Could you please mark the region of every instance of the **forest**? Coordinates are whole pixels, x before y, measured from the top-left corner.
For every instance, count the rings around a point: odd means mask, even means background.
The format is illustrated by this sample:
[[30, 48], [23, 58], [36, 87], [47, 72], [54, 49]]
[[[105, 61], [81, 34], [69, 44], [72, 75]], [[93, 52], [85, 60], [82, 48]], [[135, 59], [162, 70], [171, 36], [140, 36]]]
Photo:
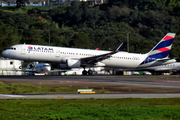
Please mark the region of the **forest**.
[[138, 53], [145, 53], [149, 51], [169, 32], [177, 33], [170, 54], [170, 58], [175, 58], [180, 61], [180, 0], [110, 0], [103, 4], [93, 6], [89, 6], [87, 2], [82, 2], [74, 1], [69, 5], [65, 5], [48, 7], [41, 6], [37, 7], [24, 6], [18, 8], [14, 6], [10, 7], [0, 7], [0, 52], [8, 48], [12, 45], [17, 44], [33, 44], [46, 45], [68, 47], [75, 47], [80, 48], [95, 49], [98, 47], [102, 50], [114, 50], [123, 42], [125, 42], [122, 51], [127, 51], [127, 39], [129, 39], [129, 52]]

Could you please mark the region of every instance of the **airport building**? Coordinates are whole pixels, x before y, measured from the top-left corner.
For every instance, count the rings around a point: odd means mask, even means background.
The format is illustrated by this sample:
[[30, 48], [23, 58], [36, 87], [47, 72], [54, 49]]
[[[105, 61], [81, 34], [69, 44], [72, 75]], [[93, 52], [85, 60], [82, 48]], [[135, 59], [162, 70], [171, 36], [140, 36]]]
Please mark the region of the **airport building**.
[[[89, 5], [103, 4], [105, 1], [106, 0], [29, 0], [29, 3], [26, 3], [26, 6], [45, 6], [60, 5], [68, 5], [73, 1], [83, 1], [88, 2]], [[16, 0], [0, 0], [0, 5], [1, 7], [6, 6], [16, 6]]]
[[0, 75], [23, 75], [24, 72], [18, 71], [15, 70], [22, 70], [22, 61], [18, 60], [16, 60], [5, 58], [0, 58]]

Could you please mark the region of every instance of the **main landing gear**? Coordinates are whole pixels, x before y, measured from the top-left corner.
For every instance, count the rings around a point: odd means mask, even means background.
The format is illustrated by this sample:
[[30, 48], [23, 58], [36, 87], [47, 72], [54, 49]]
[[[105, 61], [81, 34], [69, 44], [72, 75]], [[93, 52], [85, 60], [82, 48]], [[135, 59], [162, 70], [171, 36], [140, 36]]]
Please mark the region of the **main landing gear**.
[[90, 68], [87, 72], [85, 69], [85, 67], [83, 71], [82, 70], [82, 75], [88, 75], [86, 74], [91, 75], [93, 74], [93, 72]]

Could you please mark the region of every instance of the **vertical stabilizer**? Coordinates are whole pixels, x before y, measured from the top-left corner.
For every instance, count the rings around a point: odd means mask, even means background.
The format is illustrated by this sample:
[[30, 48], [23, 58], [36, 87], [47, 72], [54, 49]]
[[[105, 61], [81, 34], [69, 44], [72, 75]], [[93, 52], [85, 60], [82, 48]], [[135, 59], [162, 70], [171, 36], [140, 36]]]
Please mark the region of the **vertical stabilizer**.
[[166, 59], [168, 56], [172, 46], [173, 40], [174, 42], [175, 33], [167, 33], [163, 39], [161, 39], [161, 40], [151, 51], [147, 53], [148, 56], [147, 57], [141, 64], [141, 65], [147, 63], [152, 62], [158, 59]]
[[154, 48], [147, 54], [150, 56], [154, 56], [156, 58], [160, 58], [158, 59], [162, 58], [166, 58], [168, 56], [172, 46], [173, 40], [174, 42], [175, 33], [168, 33]]

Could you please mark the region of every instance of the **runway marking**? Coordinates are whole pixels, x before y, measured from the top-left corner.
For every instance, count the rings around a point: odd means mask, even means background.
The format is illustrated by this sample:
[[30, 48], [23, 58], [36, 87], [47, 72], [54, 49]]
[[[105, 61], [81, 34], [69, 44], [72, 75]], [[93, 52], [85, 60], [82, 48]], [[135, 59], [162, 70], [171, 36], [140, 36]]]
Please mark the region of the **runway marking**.
[[64, 96], [57, 96], [57, 98], [64, 98]]
[[180, 82], [180, 81], [174, 81], [166, 80], [154, 81], [154, 80], [150, 82]]
[[10, 95], [4, 94], [0, 94], [0, 96], [13, 97], [24, 97], [26, 96], [18, 95]]
[[57, 81], [57, 83], [73, 83], [86, 82], [93, 82], [91, 81]]

